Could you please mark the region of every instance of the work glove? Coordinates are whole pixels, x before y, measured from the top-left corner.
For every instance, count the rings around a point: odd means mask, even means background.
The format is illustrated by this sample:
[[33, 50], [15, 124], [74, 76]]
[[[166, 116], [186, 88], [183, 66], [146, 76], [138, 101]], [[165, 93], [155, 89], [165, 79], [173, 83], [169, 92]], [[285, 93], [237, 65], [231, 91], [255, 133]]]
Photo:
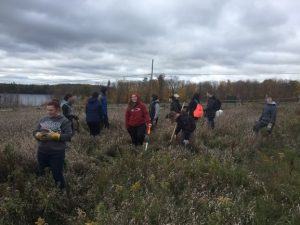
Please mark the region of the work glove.
[[269, 130], [271, 130], [273, 125], [272, 123], [268, 123], [267, 128]]
[[59, 141], [60, 139], [60, 133], [51, 131], [47, 133], [39, 132], [37, 132], [35, 136], [38, 140], [43, 141]]
[[183, 140], [184, 145], [188, 145], [190, 143], [189, 140], [185, 140], [187, 139]]
[[43, 132], [38, 132], [35, 134], [35, 138], [40, 141], [47, 141], [47, 133]]

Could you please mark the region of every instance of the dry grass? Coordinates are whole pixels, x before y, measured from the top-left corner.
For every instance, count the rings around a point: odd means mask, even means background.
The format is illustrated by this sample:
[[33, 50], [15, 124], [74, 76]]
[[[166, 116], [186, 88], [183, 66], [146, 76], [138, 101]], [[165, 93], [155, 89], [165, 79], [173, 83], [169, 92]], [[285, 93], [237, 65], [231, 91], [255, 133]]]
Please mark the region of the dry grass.
[[300, 119], [295, 105], [283, 105], [279, 107], [278, 119], [274, 132], [270, 137], [264, 131], [256, 137], [252, 132], [252, 125], [261, 112], [261, 106], [247, 105], [240, 107], [225, 107], [223, 116], [217, 119], [215, 131], [208, 129], [203, 121], [198, 122], [192, 147], [188, 149], [174, 144], [168, 144], [174, 126], [164, 119], [164, 110], [159, 125], [150, 138], [149, 150], [145, 153], [142, 148], [135, 149], [129, 145], [129, 136], [124, 128], [124, 108], [110, 113], [111, 129], [103, 131], [99, 138], [91, 138], [87, 132], [83, 113], [81, 113], [81, 131], [73, 139], [67, 150], [65, 175], [68, 184], [67, 193], [61, 194], [54, 186], [50, 175], [40, 178], [36, 178], [36, 143], [32, 136], [32, 131], [40, 117], [45, 113], [42, 109], [22, 108], [9, 112], [0, 112], [0, 224], [34, 224], [40, 216], [40, 225], [44, 221], [51, 224], [193, 224], [297, 224], [300, 220], [300, 157], [298, 153], [300, 140]]

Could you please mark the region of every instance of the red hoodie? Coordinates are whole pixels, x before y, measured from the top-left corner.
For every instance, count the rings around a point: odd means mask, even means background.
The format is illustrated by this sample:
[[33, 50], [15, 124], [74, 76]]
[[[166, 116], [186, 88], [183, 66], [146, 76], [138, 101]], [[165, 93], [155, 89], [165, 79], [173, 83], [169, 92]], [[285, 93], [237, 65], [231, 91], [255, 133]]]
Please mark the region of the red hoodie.
[[139, 96], [136, 105], [133, 107], [128, 107], [126, 111], [125, 118], [125, 125], [127, 129], [130, 126], [134, 127], [137, 126], [144, 124], [150, 124], [151, 122], [150, 118], [149, 113], [144, 103], [141, 102]]

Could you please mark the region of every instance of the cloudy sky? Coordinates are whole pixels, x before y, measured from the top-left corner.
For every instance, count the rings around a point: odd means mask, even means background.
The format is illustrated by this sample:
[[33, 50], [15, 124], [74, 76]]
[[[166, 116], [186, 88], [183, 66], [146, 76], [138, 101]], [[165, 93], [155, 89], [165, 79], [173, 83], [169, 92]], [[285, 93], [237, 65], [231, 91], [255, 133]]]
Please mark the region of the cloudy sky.
[[72, 82], [93, 83], [108, 80], [142, 78], [151, 71], [151, 60], [154, 59], [154, 74], [176, 75], [194, 81], [232, 79], [262, 79], [267, 78], [300, 79], [300, 1], [296, 0], [275, 1], [271, 0], [145, 0], [71, 0], [0, 0], [0, 82], [33, 83], [53, 83]]

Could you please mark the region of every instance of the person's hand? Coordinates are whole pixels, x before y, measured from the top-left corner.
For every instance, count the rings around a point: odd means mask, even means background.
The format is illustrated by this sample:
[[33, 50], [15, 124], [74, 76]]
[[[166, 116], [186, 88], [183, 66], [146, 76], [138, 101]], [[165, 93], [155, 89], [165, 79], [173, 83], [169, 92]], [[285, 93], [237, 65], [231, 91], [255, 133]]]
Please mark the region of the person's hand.
[[74, 119], [78, 121], [79, 119], [79, 117], [75, 115], [74, 114]]
[[267, 128], [268, 130], [272, 130], [271, 129], [273, 125], [272, 123], [268, 123]]
[[183, 144], [186, 145], [188, 145], [190, 143], [189, 140], [185, 140], [187, 139], [183, 140]]
[[46, 134], [42, 132], [38, 132], [35, 134], [35, 138], [40, 141], [45, 141], [46, 139], [46, 135], [45, 137]]
[[47, 134], [47, 137], [51, 140], [55, 141], [59, 141], [60, 139], [60, 133], [56, 132], [51, 132]]

